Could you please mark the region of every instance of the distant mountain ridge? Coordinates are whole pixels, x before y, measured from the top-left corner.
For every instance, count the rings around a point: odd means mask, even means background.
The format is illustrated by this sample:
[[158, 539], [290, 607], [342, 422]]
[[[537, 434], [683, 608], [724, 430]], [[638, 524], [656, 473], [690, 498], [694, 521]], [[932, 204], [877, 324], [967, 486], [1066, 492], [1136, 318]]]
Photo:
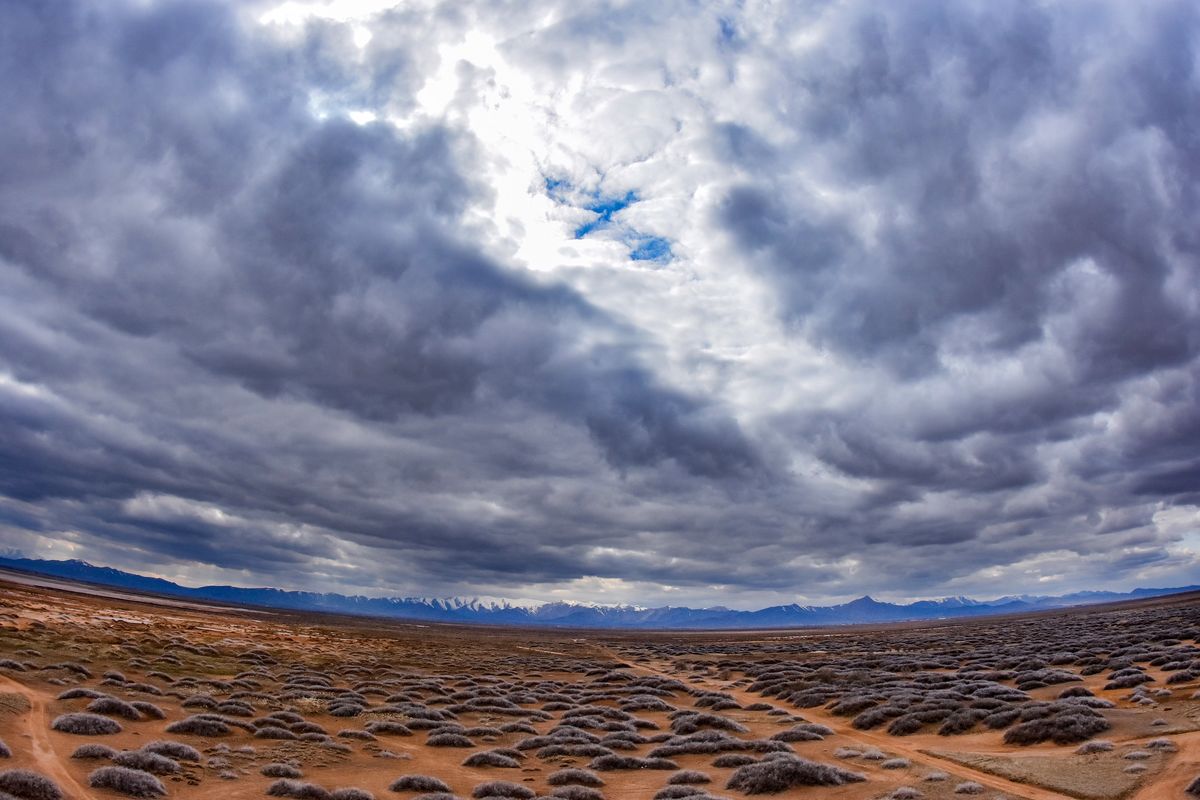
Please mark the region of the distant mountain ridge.
[[165, 580], [93, 565], [79, 560], [45, 560], [0, 556], [0, 567], [28, 573], [169, 596], [300, 611], [317, 611], [422, 621], [615, 629], [736, 629], [823, 626], [962, 618], [1030, 611], [1161, 596], [1200, 590], [1200, 586], [1153, 589], [1143, 587], [1126, 593], [1089, 591], [1059, 596], [1006, 597], [991, 601], [954, 597], [899, 604], [878, 601], [868, 596], [834, 606], [779, 605], [752, 611], [713, 608], [613, 606], [559, 602], [540, 604], [515, 604], [499, 598], [380, 598], [262, 588], [245, 588], [222, 585], [187, 587]]

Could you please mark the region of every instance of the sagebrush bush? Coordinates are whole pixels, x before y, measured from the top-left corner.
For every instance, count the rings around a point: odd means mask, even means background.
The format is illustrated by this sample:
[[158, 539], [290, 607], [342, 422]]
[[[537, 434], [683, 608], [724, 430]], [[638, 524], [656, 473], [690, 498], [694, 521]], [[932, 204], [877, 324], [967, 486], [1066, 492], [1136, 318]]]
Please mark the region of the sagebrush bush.
[[1083, 755], [1110, 751], [1114, 749], [1113, 742], [1106, 740], [1093, 740], [1084, 743], [1077, 748], [1075, 752]]
[[271, 796], [290, 797], [299, 800], [332, 800], [331, 793], [318, 785], [290, 779], [279, 779], [268, 786], [266, 793]]
[[530, 800], [536, 796], [536, 792], [524, 785], [506, 781], [490, 781], [476, 786], [471, 793], [473, 798], [497, 797], [514, 798], [514, 800]]
[[176, 760], [183, 761], [199, 762], [202, 757], [200, 752], [192, 746], [183, 743], [164, 740], [154, 740], [143, 745], [140, 750], [166, 756]]
[[163, 712], [161, 708], [154, 704], [146, 701], [136, 700], [130, 702], [130, 705], [141, 714], [144, 718], [149, 719], [161, 720], [166, 718], [165, 712]]
[[296, 740], [299, 736], [284, 728], [269, 725], [257, 729], [254, 733], [255, 738], [281, 740]]
[[89, 785], [95, 788], [105, 788], [134, 797], [145, 798], [166, 795], [166, 790], [160, 780], [152, 774], [138, 769], [119, 766], [106, 766], [93, 771], [89, 776]]
[[771, 740], [785, 742], [814, 741], [818, 741], [823, 740], [823, 736], [807, 730], [796, 728], [781, 731], [771, 736]]
[[50, 779], [38, 773], [28, 769], [17, 768], [0, 772], [0, 792], [25, 800], [63, 800], [64, 795], [59, 787]]
[[231, 731], [230, 727], [222, 721], [201, 715], [195, 715], [172, 723], [165, 728], [166, 733], [192, 735], [206, 737], [216, 737], [228, 735]]
[[369, 791], [356, 787], [342, 787], [334, 790], [330, 793], [332, 800], [375, 800], [374, 795]]
[[726, 788], [751, 794], [778, 793], [797, 786], [836, 786], [851, 782], [860, 782], [866, 779], [864, 775], [837, 767], [791, 756], [784, 758], [765, 760], [738, 768], [726, 783]]
[[86, 707], [86, 711], [102, 714], [119, 716], [127, 720], [138, 721], [142, 719], [141, 713], [132, 705], [118, 698], [109, 696], [104, 696], [93, 699]]
[[1060, 714], [1052, 717], [1033, 720], [1021, 724], [1005, 732], [1004, 743], [1023, 745], [1034, 744], [1049, 740], [1059, 744], [1068, 744], [1083, 741], [1112, 727], [1102, 716], [1081, 715], [1077, 716]]
[[445, 782], [435, 777], [423, 775], [414, 774], [398, 777], [389, 787], [389, 791], [402, 792], [448, 793], [452, 790]]
[[0, 739], [0, 758], [11, 758], [12, 754], [11, 749]]
[[52, 729], [60, 732], [78, 735], [111, 735], [122, 731], [122, 726], [115, 720], [98, 714], [86, 712], [71, 712], [55, 718], [51, 724]]
[[452, 733], [439, 733], [431, 736], [427, 738], [425, 744], [432, 747], [460, 747], [467, 748], [475, 746], [474, 742], [470, 739], [460, 734]]
[[604, 781], [600, 776], [588, 770], [571, 767], [567, 767], [550, 774], [547, 779], [548, 784], [552, 786], [575, 785], [594, 787], [604, 786]]
[[116, 755], [117, 751], [113, 748], [104, 744], [94, 743], [89, 743], [78, 746], [70, 757], [73, 759], [88, 760], [99, 759], [110, 759]]
[[712, 766], [718, 768], [734, 768], [757, 762], [757, 759], [749, 755], [734, 753], [720, 755], [712, 761]]
[[577, 785], [569, 785], [555, 788], [550, 793], [550, 797], [557, 798], [564, 800], [605, 800], [603, 793], [594, 788]]
[[112, 760], [115, 765], [160, 775], [177, 774], [181, 768], [178, 762], [166, 756], [151, 752], [137, 750], [139, 751], [124, 751], [116, 754]]
[[462, 762], [462, 766], [474, 767], [520, 768], [520, 762], [514, 758], [492, 751], [482, 751], [473, 754]]
[[705, 784], [711, 782], [711, 777], [706, 773], [695, 770], [682, 770], [672, 775], [668, 778], [668, 784], [677, 785]]
[[263, 776], [275, 778], [287, 778], [294, 779], [303, 777], [302, 771], [297, 767], [290, 764], [280, 763], [270, 763], [263, 766], [259, 771]]

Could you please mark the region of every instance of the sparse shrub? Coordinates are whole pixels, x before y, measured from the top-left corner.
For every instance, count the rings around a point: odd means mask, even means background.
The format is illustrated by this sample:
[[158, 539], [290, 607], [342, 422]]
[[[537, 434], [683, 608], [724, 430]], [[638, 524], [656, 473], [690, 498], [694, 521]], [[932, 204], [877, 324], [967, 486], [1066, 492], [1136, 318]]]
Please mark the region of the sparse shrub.
[[552, 786], [577, 785], [595, 787], [604, 786], [604, 781], [600, 776], [588, 770], [576, 768], [564, 768], [550, 774], [547, 779], [548, 784]]
[[138, 700], [135, 700], [128, 703], [135, 709], [145, 718], [150, 719], [161, 720], [167, 717], [160, 707], [150, 702]]
[[902, 758], [891, 758], [881, 762], [880, 766], [884, 769], [892, 770], [897, 769], [905, 769], [912, 765], [908, 759]]
[[864, 775], [837, 767], [791, 756], [784, 758], [765, 760], [738, 768], [726, 783], [726, 788], [750, 794], [778, 793], [797, 786], [834, 786], [866, 780]]
[[217, 707], [217, 701], [211, 695], [205, 694], [198, 694], [187, 697], [182, 701], [181, 706], [185, 708], [194, 707], [213, 709]]
[[509, 768], [520, 768], [520, 763], [516, 759], [493, 751], [482, 751], [473, 754], [463, 761], [462, 765], [468, 767], [486, 767]]
[[374, 734], [366, 730], [346, 729], [338, 732], [337, 736], [343, 738], [367, 741], [375, 741], [376, 738]]
[[476, 746], [472, 740], [460, 734], [450, 733], [440, 733], [427, 738], [425, 745], [435, 747], [462, 747], [467, 748]]
[[24, 800], [63, 800], [63, 793], [52, 780], [32, 770], [18, 768], [0, 772], [0, 793], [11, 795]]
[[1149, 682], [1153, 680], [1150, 676], [1140, 672], [1124, 676], [1108, 682], [1103, 688], [1107, 690], [1130, 688]]
[[897, 736], [905, 736], [916, 732], [922, 728], [925, 723], [917, 714], [907, 714], [897, 718], [889, 725], [887, 731], [890, 735]]
[[11, 749], [0, 739], [0, 758], [11, 758], [12, 754]]
[[1185, 789], [1185, 792], [1194, 796], [1200, 797], [1200, 777], [1196, 777]]
[[98, 714], [85, 712], [74, 712], [61, 715], [53, 720], [51, 724], [52, 729], [60, 732], [78, 735], [109, 735], [121, 732], [122, 726], [115, 720]]
[[990, 714], [983, 719], [983, 723], [987, 728], [995, 730], [1005, 728], [1017, 721], [1021, 714], [1019, 709], [1011, 708], [996, 711]]
[[156, 740], [143, 745], [140, 750], [166, 756], [179, 761], [185, 761], [200, 762], [202, 757], [200, 752], [193, 747], [184, 743], [162, 740]]
[[256, 730], [254, 734], [255, 738], [264, 739], [287, 740], [294, 740], [299, 739], [297, 735], [286, 729], [280, 727], [270, 726], [265, 726]]
[[1058, 744], [1069, 744], [1085, 740], [1110, 728], [1110, 724], [1102, 716], [1074, 715], [1061, 714], [1052, 717], [1030, 720], [1006, 731], [1004, 738], [1006, 744], [1028, 745], [1050, 740]]
[[56, 699], [61, 700], [65, 700], [83, 698], [94, 699], [108, 696], [103, 693], [86, 687], [76, 687], [64, 691], [57, 695]]
[[141, 713], [131, 704], [117, 698], [109, 696], [103, 696], [95, 699], [87, 705], [86, 711], [100, 714], [115, 715], [131, 721], [137, 721], [142, 719]]
[[303, 777], [302, 771], [297, 767], [290, 764], [282, 763], [270, 763], [260, 768], [260, 774], [267, 777], [276, 778], [286, 778], [295, 779]]
[[903, 786], [895, 789], [887, 796], [890, 800], [918, 800], [924, 796], [922, 792], [912, 787]]
[[450, 793], [450, 788], [445, 782], [435, 777], [417, 774], [412, 775], [405, 775], [398, 778], [389, 786], [389, 791], [400, 792]]
[[178, 762], [166, 756], [155, 753], [137, 750], [139, 751], [124, 751], [116, 754], [112, 760], [117, 766], [126, 767], [159, 775], [174, 774], [180, 771], [180, 766]]
[[265, 793], [271, 796], [296, 798], [298, 800], [333, 800], [330, 792], [315, 784], [284, 778], [273, 782], [267, 789]]
[[507, 781], [491, 781], [476, 786], [471, 793], [474, 798], [497, 797], [513, 798], [517, 800], [530, 800], [536, 796], [536, 792], [523, 785]]
[[974, 795], [984, 793], [985, 787], [977, 782], [971, 781], [966, 781], [955, 786], [954, 793], [959, 794], [967, 794]]
[[712, 763], [713, 767], [720, 768], [734, 768], [757, 762], [757, 759], [749, 755], [734, 753], [719, 755]]
[[707, 797], [707, 793], [703, 789], [694, 786], [676, 785], [669, 785], [661, 789], [653, 795], [653, 800], [680, 800], [683, 798]]
[[170, 724], [165, 729], [167, 733], [193, 735], [204, 737], [215, 737], [229, 735], [231, 728], [221, 720], [202, 715], [194, 715]]
[[1105, 740], [1092, 740], [1084, 743], [1077, 748], [1075, 752], [1082, 755], [1111, 751], [1114, 749], [1114, 745], [1111, 741]]
[[676, 785], [685, 784], [705, 784], [711, 782], [711, 777], [706, 773], [695, 770], [682, 770], [668, 777], [668, 784]]
[[166, 789], [158, 778], [148, 772], [137, 769], [120, 766], [106, 766], [93, 771], [89, 776], [89, 785], [95, 788], [110, 789], [134, 797], [144, 798], [165, 795]]
[[374, 795], [369, 791], [356, 787], [345, 787], [336, 789], [330, 793], [332, 800], [375, 800]]
[[553, 789], [550, 793], [550, 797], [557, 798], [562, 798], [562, 800], [605, 800], [604, 795], [598, 790], [593, 788], [577, 785], [570, 785]]
[[382, 720], [369, 723], [365, 726], [365, 729], [375, 735], [386, 735], [413, 736], [413, 731], [407, 726], [398, 722], [386, 720]]
[[103, 744], [95, 743], [87, 743], [77, 747], [70, 757], [73, 759], [88, 760], [101, 759], [110, 759], [116, 755], [117, 751], [113, 748]]

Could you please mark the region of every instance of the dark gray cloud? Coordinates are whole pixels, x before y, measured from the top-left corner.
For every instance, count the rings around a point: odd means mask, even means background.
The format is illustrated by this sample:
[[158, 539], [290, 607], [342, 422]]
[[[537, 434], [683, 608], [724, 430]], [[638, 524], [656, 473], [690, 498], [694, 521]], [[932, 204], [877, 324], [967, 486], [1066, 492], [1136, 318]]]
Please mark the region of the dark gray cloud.
[[[270, 3], [9, 3], [0, 10], [0, 339], [0, 537], [32, 553], [65, 554], [177, 576], [382, 592], [502, 594], [684, 602], [836, 597], [866, 591], [910, 595], [1183, 580], [1197, 564], [1186, 535], [1196, 527], [1200, 286], [1196, 258], [1200, 79], [1194, 69], [1200, 20], [1188, 3], [1163, 3], [1133, 16], [1118, 6], [807, 4], [773, 18], [730, 7], [713, 12], [483, 4], [392, 10], [357, 21], [259, 22]], [[561, 203], [501, 214], [553, 172], [598, 197], [638, 192], [620, 224], [672, 242], [670, 264], [633, 265], [622, 243], [570, 241], [577, 219], [562, 216], [562, 244], [517, 258]], [[488, 128], [520, 97], [539, 123], [499, 141]], [[521, 76], [445, 56], [478, 39]], [[536, 150], [537, 170], [520, 174], [521, 147]], [[438, 90], [448, 97], [442, 114], [428, 110]]]

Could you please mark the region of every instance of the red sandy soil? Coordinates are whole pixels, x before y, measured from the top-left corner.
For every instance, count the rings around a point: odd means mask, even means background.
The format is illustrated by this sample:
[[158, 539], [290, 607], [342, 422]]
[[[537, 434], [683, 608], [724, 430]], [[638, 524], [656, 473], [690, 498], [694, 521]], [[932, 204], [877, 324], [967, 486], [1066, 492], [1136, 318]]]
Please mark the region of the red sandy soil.
[[[916, 787], [927, 798], [955, 798], [954, 787], [971, 780], [987, 788], [982, 797], [1045, 800], [1067, 796], [1057, 791], [960, 764], [935, 754], [947, 752], [1060, 759], [1064, 770], [1087, 770], [1088, 758], [1114, 758], [1152, 739], [1168, 736], [1178, 751], [1156, 754], [1127, 796], [1142, 800], [1185, 797], [1184, 788], [1200, 774], [1200, 701], [1190, 699], [1196, 683], [1171, 686], [1172, 696], [1150, 710], [1130, 705], [1128, 690], [1104, 690], [1105, 673], [1088, 676], [1081, 684], [1119, 706], [1107, 714], [1114, 727], [1100, 736], [1118, 745], [1113, 755], [1075, 756], [1075, 745], [1007, 746], [1000, 731], [977, 729], [960, 736], [937, 736], [935, 726], [904, 738], [886, 734], [885, 727], [863, 731], [823, 707], [797, 709], [746, 690], [744, 676], [693, 654], [682, 658], [668, 651], [697, 642], [728, 645], [751, 655], [761, 646], [831, 637], [865, 637], [884, 653], [898, 630], [913, 631], [920, 625], [801, 632], [621, 634], [432, 625], [191, 605], [117, 593], [77, 592], [60, 582], [50, 588], [0, 580], [0, 657], [31, 664], [26, 670], [0, 669], [0, 737], [14, 753], [0, 768], [27, 767], [52, 779], [69, 798], [118, 798], [122, 794], [88, 787], [88, 773], [106, 763], [69, 758], [79, 744], [98, 741], [121, 751], [158, 738], [184, 742], [230, 765], [186, 764], [181, 775], [161, 777], [171, 798], [261, 798], [273, 780], [258, 774], [261, 765], [293, 756], [309, 781], [329, 789], [353, 785], [381, 797], [412, 798], [387, 789], [402, 774], [436, 775], [464, 799], [484, 780], [511, 780], [548, 795], [547, 775], [563, 765], [587, 767], [587, 757], [526, 758], [519, 769], [461, 767], [468, 754], [493, 747], [511, 747], [528, 735], [520, 733], [477, 739], [472, 749], [427, 747], [423, 730], [410, 737], [380, 736], [376, 743], [335, 737], [351, 749], [341, 754], [309, 743], [258, 739], [239, 729], [219, 739], [163, 733], [166, 725], [204, 709], [184, 708], [167, 680], [147, 676], [152, 672], [228, 681], [250, 666], [237, 655], [261, 649], [278, 661], [268, 671], [301, 665], [327, 673], [339, 688], [353, 686], [365, 677], [343, 673], [357, 666], [439, 677], [449, 687], [470, 677], [589, 684], [586, 666], [607, 669], [627, 664], [633, 674], [679, 680], [692, 690], [727, 693], [742, 706], [765, 702], [835, 731], [821, 741], [792, 743], [797, 756], [865, 773], [868, 781], [840, 786], [794, 788], [775, 796], [841, 799], [882, 798], [901, 785]], [[58, 700], [56, 695], [73, 686], [86, 686], [124, 699], [152, 701], [166, 713], [166, 720], [121, 721], [124, 731], [112, 736], [77, 736], [51, 730], [51, 721], [62, 712], [82, 711], [88, 700]], [[647, 800], [666, 785], [671, 771], [637, 770], [602, 772], [608, 799]], [[332, 718], [321, 701], [254, 700], [257, 715], [294, 707], [333, 734], [345, 728], [360, 729], [372, 717]], [[741, 738], [765, 738], [792, 725], [791, 719], [739, 708], [719, 712], [750, 729]], [[705, 788], [718, 797], [744, 797], [723, 787], [734, 770], [711, 767], [712, 755], [674, 756], [680, 768], [701, 770], [713, 778]], [[837, 759], [834, 750], [876, 748], [911, 763], [902, 769], [883, 769], [877, 761]], [[102, 674], [119, 669], [130, 681], [156, 684], [166, 694], [152, 695], [101, 684]], [[466, 710], [456, 720], [464, 726], [500, 725], [515, 718]], [[653, 721], [663, 731], [670, 731], [667, 712], [638, 711], [635, 716]], [[94, 675], [91, 679], [48, 666], [64, 662], [83, 664]], [[1188, 598], [1158, 604], [1182, 608], [1200, 618], [1200, 601]], [[680, 691], [665, 701], [681, 709], [692, 708], [695, 696]], [[1031, 690], [1034, 698], [1053, 699], [1062, 686]], [[21, 712], [19, 703], [4, 704], [4, 694], [24, 696], [30, 706]], [[556, 720], [530, 721], [541, 734], [556, 725]], [[932, 772], [948, 773], [944, 782], [923, 781]], [[182, 696], [205, 690], [222, 699], [218, 690], [188, 687]], [[957, 631], [984, 622], [936, 626]], [[619, 754], [644, 756], [655, 744]], [[647, 658], [645, 647], [663, 647], [662, 654]], [[254, 748], [252, 755], [235, 752], [246, 744]], [[222, 743], [234, 753], [213, 752]], [[1077, 617], [1096, 610], [1064, 612]], [[1148, 667], [1159, 682], [1165, 676]]]

